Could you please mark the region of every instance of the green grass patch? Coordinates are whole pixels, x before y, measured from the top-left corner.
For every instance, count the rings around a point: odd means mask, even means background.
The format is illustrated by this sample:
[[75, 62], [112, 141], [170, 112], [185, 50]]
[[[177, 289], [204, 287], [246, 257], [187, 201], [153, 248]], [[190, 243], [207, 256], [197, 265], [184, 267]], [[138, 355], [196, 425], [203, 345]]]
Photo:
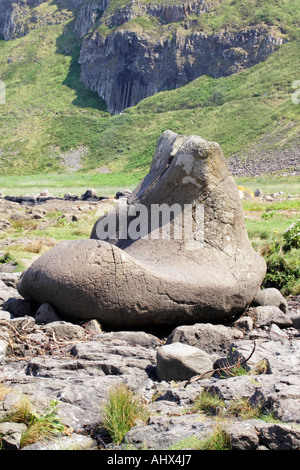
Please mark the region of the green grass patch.
[[12, 410], [8, 412], [2, 417], [1, 422], [5, 422], [7, 421], [26, 424], [27, 428], [26, 431], [21, 435], [20, 446], [22, 448], [40, 440], [52, 438], [62, 433], [65, 428], [57, 414], [58, 401], [54, 401], [50, 402], [49, 408], [45, 410], [43, 414], [37, 414], [33, 409], [32, 405], [27, 397], [23, 396], [13, 408]]
[[68, 192], [80, 196], [88, 189], [93, 188], [99, 196], [111, 196], [115, 195], [117, 191], [128, 189], [133, 190], [138, 184], [143, 177], [144, 173], [135, 172], [131, 174], [119, 173], [77, 173], [40, 173], [32, 175], [0, 175], [0, 191], [5, 195], [9, 195], [14, 196], [39, 194], [42, 190], [47, 189], [51, 195], [62, 197]]
[[123, 384], [118, 386], [113, 390], [110, 391], [109, 396], [103, 408], [104, 415], [102, 421], [102, 426], [107, 430], [114, 444], [119, 444], [127, 432], [134, 426], [136, 421], [139, 420], [146, 421], [148, 417], [148, 413], [146, 408], [139, 397], [134, 394], [128, 387]]
[[199, 450], [215, 450], [220, 451], [227, 450], [231, 450], [232, 448], [229, 434], [224, 430], [220, 424], [219, 424], [214, 427], [212, 432], [206, 437], [204, 439], [200, 439], [195, 436], [191, 436], [186, 438], [179, 441], [175, 445], [170, 446], [168, 450], [182, 450], [186, 449]]

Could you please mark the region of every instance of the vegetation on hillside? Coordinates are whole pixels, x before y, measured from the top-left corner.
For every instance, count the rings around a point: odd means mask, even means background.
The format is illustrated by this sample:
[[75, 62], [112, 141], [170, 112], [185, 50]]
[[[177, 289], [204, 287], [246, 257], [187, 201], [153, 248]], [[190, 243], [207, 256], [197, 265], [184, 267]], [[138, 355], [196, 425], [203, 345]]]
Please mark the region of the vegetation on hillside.
[[[58, 24], [47, 25], [31, 30], [27, 36], [8, 42], [0, 41], [0, 79], [6, 84], [6, 105], [0, 105], [0, 169], [3, 174], [31, 174], [41, 172], [67, 172], [65, 161], [73, 155], [78, 162], [77, 170], [88, 171], [104, 166], [115, 172], [144, 172], [148, 169], [156, 142], [161, 132], [168, 128], [182, 134], [197, 134], [220, 143], [226, 157], [248, 150], [262, 137], [267, 135], [277, 148], [287, 147], [299, 137], [300, 127], [300, 107], [292, 103], [293, 82], [299, 79], [299, 40], [297, 34], [299, 23], [299, 11], [294, 0], [276, 2], [254, 1], [246, 2], [226, 0], [215, 4], [213, 13], [200, 15], [195, 27], [200, 30], [218, 31], [231, 27], [243, 27], [247, 25], [266, 24], [270, 27], [280, 28], [282, 36], [290, 40], [263, 63], [231, 76], [217, 79], [204, 76], [176, 90], [161, 92], [116, 116], [110, 116], [103, 101], [80, 82], [80, 67], [78, 63], [80, 40], [75, 36], [73, 16], [63, 5], [58, 8], [55, 2], [46, 2], [35, 8], [37, 12], [55, 15]], [[150, 19], [139, 18], [135, 21], [145, 29]], [[110, 3], [111, 10], [121, 6], [125, 2]], [[272, 156], [272, 145], [267, 149]]]

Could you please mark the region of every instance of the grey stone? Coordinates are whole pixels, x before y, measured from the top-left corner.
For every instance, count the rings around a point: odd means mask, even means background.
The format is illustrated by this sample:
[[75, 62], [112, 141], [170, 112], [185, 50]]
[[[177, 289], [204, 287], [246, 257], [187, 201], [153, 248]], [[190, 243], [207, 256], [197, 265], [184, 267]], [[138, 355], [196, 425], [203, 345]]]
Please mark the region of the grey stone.
[[293, 324], [293, 327], [297, 329], [300, 329], [300, 308], [293, 312], [291, 313], [290, 317]]
[[234, 326], [240, 328], [246, 332], [252, 331], [254, 324], [253, 320], [250, 316], [246, 315], [244, 316], [241, 317], [241, 318], [234, 322]]
[[102, 332], [101, 326], [97, 320], [94, 319], [89, 321], [84, 325], [83, 324], [84, 329], [89, 333], [94, 334], [101, 334]]
[[289, 338], [289, 335], [283, 330], [278, 327], [275, 323], [271, 323], [271, 324], [268, 329], [268, 332], [270, 336], [285, 338]]
[[259, 442], [259, 437], [255, 427], [248, 423], [236, 423], [226, 428], [226, 430], [230, 437], [231, 445], [233, 450], [254, 450], [258, 448]]
[[[157, 352], [157, 375], [159, 380], [167, 380], [165, 381], [176, 380], [181, 381], [190, 379], [191, 377], [211, 371], [214, 367], [209, 355], [206, 352], [191, 346], [177, 342], [160, 347]], [[206, 375], [208, 376], [212, 375], [212, 371]]]
[[255, 197], [263, 197], [264, 194], [262, 190], [258, 188], [258, 190], [257, 188], [254, 194]]
[[196, 347], [209, 353], [217, 353], [221, 354], [227, 352], [235, 337], [235, 331], [223, 325], [215, 325], [208, 323], [202, 323], [204, 324], [184, 325], [180, 326], [173, 330], [173, 331], [167, 340], [167, 344], [178, 342]]
[[47, 325], [45, 329], [47, 333], [51, 335], [53, 331], [55, 335], [55, 337], [62, 337], [69, 340], [82, 339], [85, 335], [85, 330], [81, 326], [74, 324], [70, 322], [60, 321], [54, 321]]
[[51, 305], [47, 303], [43, 303], [38, 309], [36, 313], [35, 314], [35, 319], [36, 323], [40, 324], [41, 323], [49, 323], [58, 321], [62, 321], [61, 317], [55, 312]]
[[27, 427], [25, 424], [21, 423], [6, 422], [2, 422], [0, 425], [0, 436], [4, 449], [11, 450], [19, 450], [20, 446], [20, 442], [22, 434], [26, 431]]
[[283, 296], [279, 290], [275, 288], [265, 288], [267, 289], [259, 290], [254, 300], [253, 301], [253, 305], [256, 306], [272, 306], [280, 308], [284, 313], [288, 313], [288, 305], [287, 301]]
[[273, 306], [259, 306], [254, 308], [255, 320], [255, 325], [258, 329], [264, 326], [269, 326], [273, 323], [277, 325], [282, 328], [292, 326], [293, 323], [289, 315], [283, 312], [280, 308]]
[[212, 432], [215, 423], [211, 419], [202, 420], [198, 415], [183, 415], [181, 416], [174, 416], [170, 417], [166, 416], [151, 417], [147, 426], [134, 426], [125, 436], [123, 441], [134, 446], [138, 449], [158, 449], [165, 450], [182, 440], [190, 437], [194, 437], [198, 439], [202, 439]]
[[96, 441], [90, 437], [82, 434], [72, 433], [72, 436], [64, 436], [52, 439], [48, 441], [38, 442], [22, 448], [22, 450], [37, 451], [45, 450], [48, 451], [52, 450], [69, 451], [74, 451], [78, 450], [83, 451], [96, 449], [97, 445]]
[[[254, 298], [266, 272], [266, 263], [250, 244], [245, 227], [244, 216], [237, 186], [230, 173], [219, 145], [196, 136], [184, 136], [166, 130], [159, 139], [149, 173], [131, 195], [125, 208], [129, 215], [124, 227], [119, 206], [97, 221], [92, 231], [90, 239], [62, 242], [42, 255], [23, 273], [18, 286], [19, 293], [26, 299], [40, 304], [48, 301], [62, 318], [79, 320], [98, 319], [104, 328], [117, 329], [141, 328], [168, 325], [192, 324], [202, 322], [220, 323], [231, 319], [244, 310]], [[154, 204], [178, 205], [181, 211], [187, 204], [201, 205], [204, 199], [204, 244], [195, 241], [185, 225], [184, 236], [179, 239], [156, 239], [157, 231], [147, 224], [141, 224], [149, 237], [134, 238], [129, 231], [132, 221], [132, 214], [140, 204], [147, 209], [149, 215]], [[99, 231], [102, 226], [117, 216], [118, 236], [102, 240]], [[128, 236], [124, 240], [120, 233], [126, 228]], [[168, 221], [167, 225], [172, 233], [173, 221]]]
[[9, 344], [9, 342], [2, 339], [0, 339], [0, 364], [5, 361], [7, 349]]
[[15, 317], [9, 312], [4, 310], [3, 310], [1, 311], [0, 312], [0, 320], [9, 320]]
[[260, 435], [260, 439], [263, 445], [264, 445], [271, 450], [298, 450], [300, 447], [300, 431], [293, 428], [287, 425], [275, 424], [270, 424], [261, 429]]
[[4, 303], [3, 308], [14, 315], [16, 317], [33, 316], [36, 310], [36, 306], [31, 302], [23, 299], [21, 298], [10, 298]]

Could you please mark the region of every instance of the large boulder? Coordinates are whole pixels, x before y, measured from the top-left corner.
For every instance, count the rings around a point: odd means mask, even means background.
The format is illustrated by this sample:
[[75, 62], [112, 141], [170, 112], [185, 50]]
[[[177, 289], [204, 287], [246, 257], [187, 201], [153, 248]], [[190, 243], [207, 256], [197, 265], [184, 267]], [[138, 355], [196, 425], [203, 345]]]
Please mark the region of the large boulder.
[[[265, 275], [266, 269], [264, 260], [252, 247], [247, 236], [238, 189], [230, 173], [219, 145], [196, 136], [183, 136], [166, 130], [159, 139], [149, 173], [128, 199], [121, 198], [118, 206], [97, 221], [88, 240], [62, 242], [38, 258], [23, 274], [18, 285], [19, 293], [25, 298], [40, 304], [49, 302], [61, 317], [82, 320], [97, 318], [104, 327], [127, 328], [146, 326], [191, 324], [204, 322], [219, 323], [232, 319], [244, 310], [253, 300]], [[171, 207], [175, 210], [173, 215], [168, 212]], [[160, 209], [164, 214], [158, 218]]]

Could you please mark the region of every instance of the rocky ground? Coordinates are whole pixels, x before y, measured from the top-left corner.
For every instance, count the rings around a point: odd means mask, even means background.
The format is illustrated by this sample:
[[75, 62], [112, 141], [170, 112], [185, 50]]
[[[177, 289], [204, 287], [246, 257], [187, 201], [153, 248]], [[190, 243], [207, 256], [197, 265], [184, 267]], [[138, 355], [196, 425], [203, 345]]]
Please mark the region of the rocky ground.
[[[57, 412], [66, 429], [59, 438], [24, 446], [23, 450], [58, 449], [123, 449], [125, 444], [115, 447], [101, 427], [103, 401], [107, 399], [109, 391], [124, 382], [139, 395], [147, 405], [150, 417], [146, 423], [139, 422], [127, 434], [124, 441], [132, 449], [169, 449], [181, 440], [193, 436], [200, 440], [212, 433], [218, 423], [230, 436], [232, 448], [244, 450], [252, 449], [289, 450], [300, 448], [300, 388], [299, 377], [300, 355], [300, 312], [299, 297], [289, 299], [287, 312], [285, 303], [279, 307], [259, 306], [249, 308], [242, 317], [230, 325], [199, 324], [179, 327], [161, 336], [149, 332], [135, 331], [103, 332], [98, 322], [93, 320], [81, 325], [62, 321], [46, 303], [37, 310], [17, 293], [16, 286], [20, 273], [2, 273], [0, 283], [1, 310], [0, 315], [0, 357], [1, 365], [0, 388], [1, 402], [0, 414], [2, 418], [26, 395], [38, 413], [42, 413], [54, 399], [58, 404]], [[190, 356], [205, 355], [205, 367], [221, 368], [247, 359], [253, 350], [255, 341], [255, 351], [244, 365], [248, 371], [247, 375], [236, 375], [230, 370], [222, 378], [219, 372], [211, 372], [202, 379], [188, 383], [186, 372]], [[6, 422], [0, 424], [4, 447], [19, 450], [24, 424]], [[260, 417], [243, 419], [238, 412], [231, 414], [232, 405], [242, 398], [252, 406], [261, 406], [265, 413], [272, 414], [275, 420], [267, 422]], [[196, 398], [205, 390], [223, 399], [223, 408], [211, 413], [193, 410]], [[188, 374], [195, 375], [199, 364], [195, 365], [194, 373], [189, 370]], [[171, 361], [167, 349], [171, 347], [173, 351]], [[176, 375], [180, 369], [183, 380]]]
[[[202, 440], [220, 426], [229, 434], [232, 449], [291, 450], [300, 448], [300, 385], [299, 380], [300, 358], [300, 296], [289, 297], [286, 302], [280, 295], [251, 307], [231, 325], [206, 324], [184, 325], [171, 331], [102, 331], [101, 325], [95, 320], [77, 324], [64, 321], [45, 303], [40, 309], [21, 298], [16, 288], [20, 273], [10, 272], [15, 266], [4, 262], [0, 276], [0, 422], [3, 448], [28, 450], [119, 449], [165, 450], [175, 447], [181, 440], [183, 449], [193, 448], [190, 437]], [[33, 202], [1, 199], [1, 231], [7, 235], [1, 239], [1, 249], [20, 243], [30, 251], [36, 240], [24, 230], [17, 237], [13, 220], [32, 223], [44, 228], [55, 227], [60, 220], [76, 225], [86, 225], [90, 231], [92, 213], [106, 210], [114, 201], [95, 199], [89, 192], [85, 198], [68, 195], [64, 198]], [[138, 422], [127, 434], [119, 446], [114, 445], [102, 425], [103, 405], [111, 390], [121, 383], [126, 383], [146, 404], [149, 414], [148, 422]], [[25, 395], [38, 414], [43, 414], [55, 401], [58, 415], [65, 427], [60, 437], [49, 440], [42, 439], [28, 446], [21, 447], [20, 440], [26, 428], [25, 424], [9, 422], [8, 415]], [[204, 390], [222, 399], [222, 405], [213, 410], [205, 411], [194, 408], [195, 402]], [[57, 240], [44, 237], [38, 240], [42, 245], [42, 249], [32, 250], [33, 258], [55, 244]], [[225, 369], [230, 364], [238, 364], [243, 361], [247, 374]], [[264, 413], [259, 415], [244, 413], [245, 407], [254, 410], [260, 408]], [[198, 376], [198, 380], [188, 383], [189, 376]], [[233, 406], [242, 402], [243, 406], [233, 412]], [[199, 374], [211, 371], [199, 380]]]
[[276, 137], [272, 136], [265, 136], [259, 141], [250, 150], [235, 155], [228, 159], [228, 163], [231, 173], [235, 176], [243, 177], [246, 176], [252, 176], [253, 177], [265, 174], [276, 174], [281, 173], [295, 176], [299, 174], [300, 168], [299, 160], [300, 146], [299, 137], [287, 148], [283, 149], [278, 145], [278, 148], [274, 148], [274, 143], [278, 144], [281, 138], [282, 140], [284, 136], [279, 134]]

